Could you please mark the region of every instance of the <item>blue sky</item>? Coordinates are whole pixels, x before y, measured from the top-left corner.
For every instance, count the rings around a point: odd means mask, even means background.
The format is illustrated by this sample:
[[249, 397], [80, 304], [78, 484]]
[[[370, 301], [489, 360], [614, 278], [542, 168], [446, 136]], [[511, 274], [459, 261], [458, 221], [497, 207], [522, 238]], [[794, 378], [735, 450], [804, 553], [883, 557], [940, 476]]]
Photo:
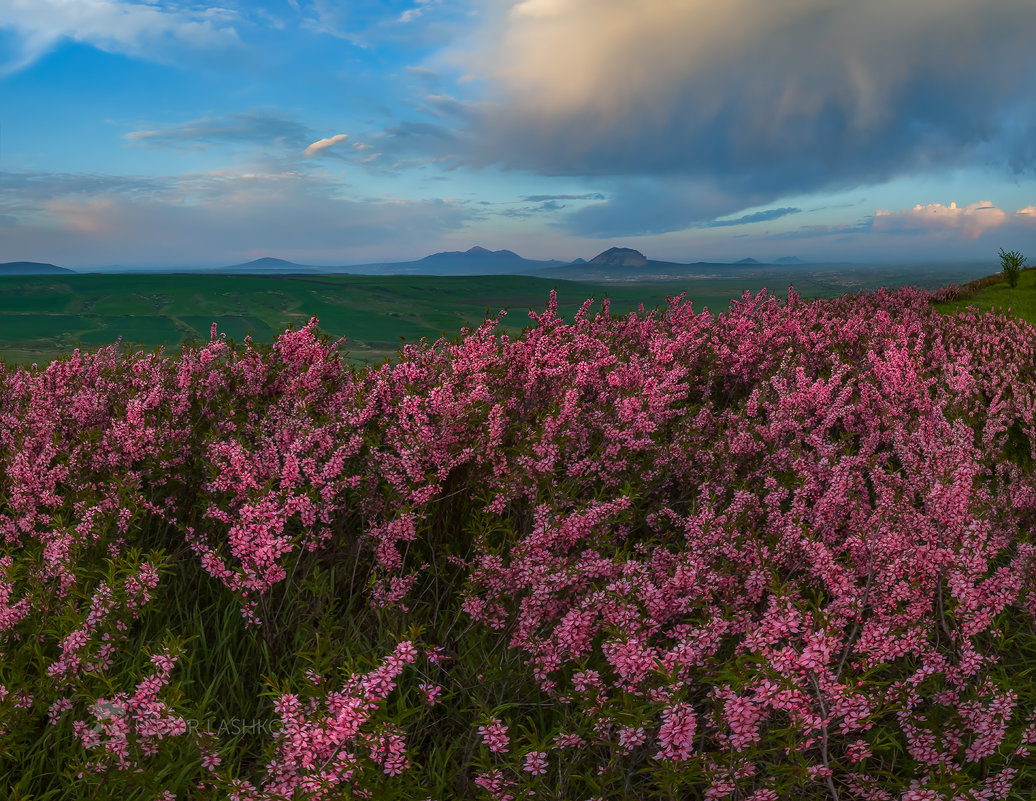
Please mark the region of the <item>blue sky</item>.
[[227, 264], [269, 255], [315, 265], [403, 259], [473, 246], [512, 249], [529, 258], [588, 258], [613, 245], [634, 247], [654, 258], [678, 260], [797, 257], [839, 261], [991, 260], [1001, 247], [1036, 257], [1036, 53], [1036, 4], [1029, 0], [723, 0], [390, 0], [179, 0], [1, 0], [0, 5], [0, 261], [48, 261], [67, 266]]

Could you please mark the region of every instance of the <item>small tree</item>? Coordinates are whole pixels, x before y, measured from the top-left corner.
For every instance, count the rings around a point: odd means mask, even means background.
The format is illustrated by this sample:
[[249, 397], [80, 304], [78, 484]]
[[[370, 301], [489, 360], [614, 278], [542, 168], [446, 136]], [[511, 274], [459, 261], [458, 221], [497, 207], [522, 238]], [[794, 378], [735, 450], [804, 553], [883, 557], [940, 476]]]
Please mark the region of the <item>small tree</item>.
[[1006, 252], [1001, 248], [999, 252], [1002, 267], [1002, 271], [1011, 288], [1017, 287], [1018, 282], [1021, 270], [1025, 260], [1023, 255], [1017, 251]]

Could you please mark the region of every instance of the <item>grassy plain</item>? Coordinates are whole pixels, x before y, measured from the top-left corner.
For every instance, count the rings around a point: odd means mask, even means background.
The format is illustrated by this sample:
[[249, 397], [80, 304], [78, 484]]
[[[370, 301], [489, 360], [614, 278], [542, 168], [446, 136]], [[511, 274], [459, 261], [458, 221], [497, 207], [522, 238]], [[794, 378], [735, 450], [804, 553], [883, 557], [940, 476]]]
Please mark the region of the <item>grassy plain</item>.
[[[677, 279], [670, 281], [590, 283], [524, 276], [404, 276], [300, 275], [94, 274], [0, 277], [0, 359], [9, 363], [44, 364], [78, 346], [92, 349], [121, 339], [126, 345], [147, 350], [164, 345], [173, 353], [187, 340], [207, 341], [212, 322], [236, 342], [251, 334], [254, 340], [269, 342], [288, 325], [298, 327], [316, 315], [321, 330], [335, 338], [346, 337], [344, 350], [355, 363], [377, 362], [394, 357], [403, 341], [455, 336], [462, 326], [476, 326], [487, 314], [508, 308], [501, 329], [513, 335], [529, 325], [528, 310], [543, 310], [551, 290], [557, 288], [560, 312], [569, 318], [586, 298], [610, 297], [613, 313], [628, 312], [642, 303], [648, 309], [665, 303], [666, 297], [686, 292], [696, 306], [721, 311], [745, 290], [756, 292], [765, 287], [783, 296], [791, 282], [803, 297], [832, 296], [855, 290], [915, 283], [938, 286], [941, 282], [926, 273], [922, 281], [887, 271], [853, 272], [797, 268], [781, 274], [764, 271], [732, 271], [730, 275]], [[1036, 320], [1036, 276], [1025, 271], [1019, 289], [989, 296], [989, 303], [1012, 304], [1016, 312]], [[1022, 296], [1035, 295], [1023, 309]]]

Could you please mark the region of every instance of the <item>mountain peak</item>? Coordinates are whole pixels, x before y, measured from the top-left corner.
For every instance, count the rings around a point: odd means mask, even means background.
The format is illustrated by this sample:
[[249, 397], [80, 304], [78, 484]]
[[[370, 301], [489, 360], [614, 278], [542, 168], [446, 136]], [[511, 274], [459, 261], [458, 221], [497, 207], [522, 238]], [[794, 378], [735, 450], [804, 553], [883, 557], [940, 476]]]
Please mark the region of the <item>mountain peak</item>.
[[244, 273], [254, 272], [264, 274], [310, 272], [316, 271], [316, 268], [273, 257], [263, 257], [248, 262], [214, 269], [217, 272]]
[[282, 259], [271, 257], [262, 257], [237, 266], [286, 266], [298, 266], [292, 262]]
[[748, 257], [735, 262], [735, 264], [746, 265], [756, 265], [761, 263], [758, 260]]
[[491, 251], [481, 246], [475, 246], [465, 251], [457, 251], [439, 252], [423, 258], [438, 261], [460, 258], [466, 260], [483, 260], [497, 261], [501, 260], [512, 261], [516, 260], [521, 261], [522, 257], [512, 251], [504, 249], [495, 251]]
[[638, 251], [630, 248], [613, 247], [599, 254], [590, 260], [588, 264], [610, 266], [633, 267], [639, 267], [644, 266], [648, 263], [646, 257]]

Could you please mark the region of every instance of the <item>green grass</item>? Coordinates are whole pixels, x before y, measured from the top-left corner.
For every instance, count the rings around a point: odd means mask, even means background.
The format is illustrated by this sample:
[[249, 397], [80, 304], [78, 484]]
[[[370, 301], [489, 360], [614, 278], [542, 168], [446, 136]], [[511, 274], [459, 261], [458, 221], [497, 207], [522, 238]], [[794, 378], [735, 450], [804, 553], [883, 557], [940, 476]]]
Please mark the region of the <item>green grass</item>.
[[57, 280], [49, 280], [44, 277], [11, 277], [0, 278], [0, 285], [4, 290], [0, 295], [0, 314], [15, 313], [39, 313], [60, 314], [66, 312], [76, 296], [76, 292], [71, 286]]
[[92, 320], [79, 315], [51, 314], [43, 314], [31, 313], [0, 313], [0, 341], [6, 342], [21, 343], [27, 340], [47, 340], [64, 341], [91, 331], [96, 327]]
[[1011, 289], [1003, 276], [990, 276], [964, 286], [965, 296], [957, 300], [935, 304], [938, 310], [945, 313], [956, 313], [973, 306], [982, 311], [995, 310], [1014, 315], [1036, 326], [1036, 267], [1028, 267], [1021, 272], [1017, 288]]
[[[274, 332], [269, 325], [256, 317], [236, 316], [219, 316], [219, 330], [223, 332], [236, 341], [243, 341], [247, 335], [251, 335], [253, 339], [265, 341], [273, 340]], [[199, 340], [204, 340], [208, 339], [213, 320], [211, 316], [189, 315], [180, 315], [179, 320], [191, 328]]]
[[82, 334], [80, 341], [85, 345], [103, 345], [112, 342], [112, 336], [119, 337], [128, 344], [142, 344], [174, 342], [182, 338], [183, 333], [170, 318], [156, 315], [140, 316], [121, 315], [123, 316], [107, 316], [95, 318], [100, 324], [100, 328]]

